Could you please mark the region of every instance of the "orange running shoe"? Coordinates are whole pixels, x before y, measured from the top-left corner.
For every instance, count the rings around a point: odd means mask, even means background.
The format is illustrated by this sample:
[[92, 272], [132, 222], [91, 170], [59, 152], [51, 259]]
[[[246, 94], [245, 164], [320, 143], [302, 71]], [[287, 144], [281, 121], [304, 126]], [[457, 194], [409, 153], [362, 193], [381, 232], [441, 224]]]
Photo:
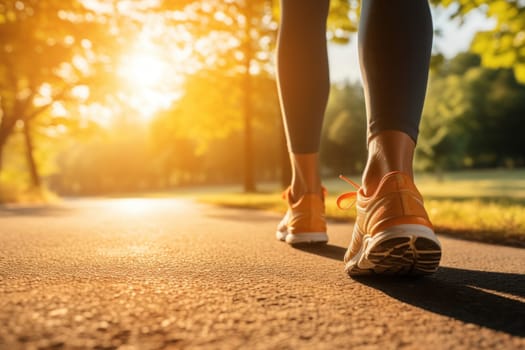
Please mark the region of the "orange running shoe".
[[288, 210], [284, 217], [278, 225], [276, 233], [277, 240], [285, 241], [290, 244], [311, 243], [326, 243], [328, 239], [326, 227], [324, 198], [325, 196], [325, 188], [322, 194], [306, 193], [300, 199], [294, 203], [291, 197], [291, 187], [283, 192], [283, 199], [287, 200], [288, 204]]
[[380, 274], [394, 274], [425, 275], [434, 273], [438, 268], [441, 256], [441, 246], [434, 232], [433, 227], [424, 208], [422, 197], [411, 179], [407, 174], [397, 171], [386, 174], [382, 179], [375, 193], [367, 197], [359, 186], [353, 182], [341, 176], [341, 178], [353, 185], [357, 191], [343, 194], [337, 200], [337, 205], [342, 208], [342, 202], [353, 198], [356, 203], [357, 215], [351, 242], [344, 258], [346, 272], [351, 276], [375, 273]]

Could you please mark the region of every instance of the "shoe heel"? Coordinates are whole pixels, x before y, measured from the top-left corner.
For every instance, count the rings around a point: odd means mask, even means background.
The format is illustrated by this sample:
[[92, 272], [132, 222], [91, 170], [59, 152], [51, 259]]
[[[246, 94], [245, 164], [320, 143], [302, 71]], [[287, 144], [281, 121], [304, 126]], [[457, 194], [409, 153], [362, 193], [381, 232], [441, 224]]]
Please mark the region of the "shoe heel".
[[367, 269], [379, 274], [412, 275], [426, 275], [431, 274], [437, 271], [441, 257], [441, 246], [433, 231], [428, 227], [421, 225], [408, 224], [395, 226], [366, 239], [367, 240], [365, 249], [357, 265], [359, 269], [363, 270]]

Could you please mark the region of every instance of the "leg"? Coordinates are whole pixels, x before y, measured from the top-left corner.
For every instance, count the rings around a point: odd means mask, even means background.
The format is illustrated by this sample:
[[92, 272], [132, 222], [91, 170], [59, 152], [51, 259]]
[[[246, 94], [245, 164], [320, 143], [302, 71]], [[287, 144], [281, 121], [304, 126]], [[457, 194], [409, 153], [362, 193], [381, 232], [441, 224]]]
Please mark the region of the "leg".
[[367, 165], [363, 177], [363, 185], [358, 191], [342, 195], [340, 200], [357, 197], [357, 216], [351, 243], [345, 255], [346, 271], [351, 275], [374, 273], [385, 274], [430, 274], [437, 270], [441, 255], [441, 247], [423, 205], [423, 200], [412, 180], [412, 161], [427, 82], [432, 38], [432, 23], [427, 0], [363, 0], [359, 33], [359, 49], [366, 102], [368, 122], [368, 139], [369, 153]]
[[364, 0], [362, 4], [361, 20], [359, 28], [359, 53], [365, 92], [368, 122], [369, 158], [363, 177], [363, 185], [367, 193], [373, 193], [380, 179], [387, 173], [393, 171], [402, 171], [412, 176], [412, 161], [427, 84], [433, 32], [430, 12], [427, 0], [393, 0], [389, 1], [373, 0]]
[[286, 134], [293, 172], [292, 181], [292, 194], [294, 198], [299, 198], [305, 193], [321, 193], [318, 154], [321, 131], [329, 90], [329, 81], [326, 39], [326, 19], [328, 14], [329, 0], [281, 0], [282, 13], [277, 50], [277, 73], [279, 93]]
[[276, 234], [278, 239], [283, 240], [291, 244], [302, 243], [324, 242], [328, 240], [324, 215], [324, 200], [319, 172], [319, 159], [318, 155], [322, 125], [329, 92], [329, 81], [326, 36], [326, 22], [330, 0], [281, 0], [282, 13], [277, 52], [277, 76], [279, 93], [292, 169], [292, 184], [286, 192], [289, 207], [286, 215], [278, 226]]

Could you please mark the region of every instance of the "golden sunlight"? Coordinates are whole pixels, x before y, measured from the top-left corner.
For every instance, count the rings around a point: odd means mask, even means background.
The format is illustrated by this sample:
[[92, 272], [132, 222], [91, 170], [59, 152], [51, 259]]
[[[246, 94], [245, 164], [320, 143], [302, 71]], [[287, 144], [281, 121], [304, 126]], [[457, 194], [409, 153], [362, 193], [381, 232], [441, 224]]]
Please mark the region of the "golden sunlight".
[[113, 210], [125, 214], [132, 214], [130, 215], [143, 214], [149, 212], [153, 210], [150, 200], [138, 198], [130, 198], [128, 199], [121, 199], [113, 201], [112, 204]]
[[123, 88], [128, 104], [138, 112], [137, 116], [144, 122], [149, 122], [154, 116], [159, 109], [166, 108], [180, 95], [178, 88], [180, 84], [181, 78], [172, 76], [174, 75], [171, 62], [169, 62], [153, 48], [145, 43], [141, 42], [136, 50], [130, 52], [122, 57], [120, 68], [118, 72], [124, 84]]
[[135, 52], [137, 53], [132, 53], [123, 59], [122, 65], [120, 71], [120, 73], [125, 80], [135, 89], [141, 90], [150, 89], [162, 83], [164, 77], [167, 72], [167, 64], [161, 59], [152, 53], [146, 52]]

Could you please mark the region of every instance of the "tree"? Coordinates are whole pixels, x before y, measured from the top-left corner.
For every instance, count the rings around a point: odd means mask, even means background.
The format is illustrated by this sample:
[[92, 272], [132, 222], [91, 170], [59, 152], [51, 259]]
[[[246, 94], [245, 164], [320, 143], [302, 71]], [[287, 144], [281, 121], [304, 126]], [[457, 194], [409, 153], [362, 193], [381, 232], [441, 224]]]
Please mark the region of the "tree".
[[331, 174], [338, 175], [344, 173], [357, 173], [361, 172], [366, 161], [366, 118], [365, 103], [362, 88], [359, 84], [347, 84], [340, 86], [336, 85], [332, 87], [325, 119], [324, 128], [321, 140], [321, 157], [323, 166], [330, 170]]
[[525, 25], [525, 3], [521, 0], [432, 0], [433, 4], [448, 7], [455, 6], [455, 10], [450, 17], [462, 17], [474, 10], [483, 11], [487, 17], [494, 19], [496, 23], [494, 29], [477, 33], [471, 45], [471, 51], [480, 55], [484, 66], [490, 68], [512, 68], [519, 82], [525, 83], [525, 36], [523, 32]]
[[[270, 1], [224, 1], [214, 0], [200, 1], [178, 0], [160, 2], [162, 6], [154, 8], [155, 2], [147, 1], [120, 2], [116, 0], [100, 1], [69, 0], [65, 1], [8, 0], [0, 4], [0, 82], [0, 163], [6, 141], [16, 132], [24, 136], [29, 168], [34, 186], [40, 185], [38, 163], [33, 154], [38, 144], [35, 137], [58, 125], [69, 127], [79, 114], [73, 112], [80, 105], [103, 100], [108, 97], [118, 104], [123, 92], [114, 75], [120, 54], [141, 31], [140, 24], [157, 20], [172, 24], [172, 30], [152, 38], [152, 42], [162, 45], [180, 46], [190, 50], [196, 59], [188, 63], [187, 75], [215, 70], [220, 73], [220, 81], [232, 83], [225, 90], [229, 96], [238, 96], [236, 101], [221, 96], [215, 105], [229, 109], [233, 106], [242, 112], [235, 123], [244, 129], [244, 181], [246, 190], [255, 189], [253, 132], [260, 120], [275, 120], [272, 125], [280, 121], [273, 96], [269, 110], [273, 119], [258, 115], [255, 86], [272, 75], [272, 48], [277, 28], [275, 5]], [[330, 38], [335, 41], [346, 41], [355, 27], [347, 15], [358, 8], [358, 1], [336, 0], [332, 2], [329, 26]], [[177, 36], [182, 25], [190, 38]], [[234, 129], [218, 125], [213, 131]], [[69, 112], [56, 114], [57, 109]]]
[[[229, 174], [225, 179], [234, 180], [242, 180], [242, 166], [239, 161], [244, 155], [243, 147], [244, 143], [243, 105], [242, 90], [235, 87], [242, 85], [243, 75], [224, 76], [222, 70], [211, 69], [200, 71], [187, 79], [183, 89], [185, 94], [169, 109], [158, 114], [151, 129], [153, 146], [157, 151], [155, 156], [159, 162], [159, 167], [165, 170], [168, 177], [172, 174], [194, 171], [209, 179], [221, 177], [221, 174]], [[254, 141], [252, 157], [259, 176], [267, 159], [273, 158], [266, 153], [278, 153], [274, 146], [280, 144], [281, 123], [278, 117], [279, 109], [274, 79], [266, 74], [260, 74], [252, 77], [252, 102], [250, 107], [254, 117], [251, 126]], [[192, 159], [201, 159], [202, 167], [195, 167]], [[229, 175], [230, 168], [234, 170], [234, 175]], [[233, 155], [236, 162], [228, 161]], [[275, 170], [275, 158], [271, 165]], [[181, 147], [181, 145], [191, 145], [193, 147]], [[262, 139], [261, 134], [267, 135]], [[224, 147], [219, 144], [229, 145]]]
[[432, 77], [427, 95], [420, 127], [420, 132], [417, 151], [416, 163], [419, 168], [425, 170], [433, 170], [439, 175], [446, 169], [462, 167], [468, 135], [461, 120], [468, 111], [470, 107], [466, 98], [461, 77], [457, 75], [439, 77]]
[[520, 123], [525, 112], [525, 86], [517, 82], [511, 69], [505, 68], [494, 69], [481, 66], [480, 56], [470, 53], [461, 53], [452, 59], [444, 62], [440, 68], [432, 73], [429, 91], [423, 112], [417, 162], [419, 168], [436, 170], [439, 174], [442, 170], [469, 167], [517, 166], [525, 164], [525, 142], [520, 135], [521, 130]]
[[0, 49], [0, 171], [2, 163], [2, 154], [7, 141], [17, 125], [22, 126], [26, 147], [27, 158], [33, 186], [38, 187], [40, 183], [37, 167], [33, 155], [34, 147], [31, 128], [33, 121], [44, 112], [50, 109], [53, 105], [72, 97], [71, 90], [80, 84], [81, 77], [86, 68], [84, 58], [89, 50], [89, 42], [78, 28], [96, 33], [98, 24], [87, 22], [78, 27], [78, 22], [92, 14], [78, 1], [28, 1], [4, 1], [0, 6], [0, 40], [3, 44]]
[[[36, 146], [33, 139], [35, 130], [45, 128], [54, 128], [58, 125], [70, 128], [78, 118], [78, 105], [101, 100], [115, 92], [116, 80], [114, 69], [118, 55], [129, 39], [137, 31], [139, 19], [129, 14], [121, 15], [117, 1], [106, 1], [104, 4], [79, 0], [53, 0], [47, 1], [25, 0], [7, 0], [0, 4], [0, 68], [0, 172], [2, 164], [2, 155], [8, 138], [18, 129], [22, 129], [26, 147], [26, 156], [33, 186], [40, 187], [38, 165], [33, 154]], [[134, 6], [139, 6], [144, 1], [135, 1]], [[57, 110], [69, 112], [55, 114]], [[135, 10], [133, 6], [127, 11]]]
[[[186, 24], [194, 34], [202, 42], [208, 40], [215, 47], [214, 51], [207, 50], [202, 57], [202, 61], [211, 62], [208, 67], [212, 66], [221, 71], [224, 76], [243, 75], [238, 84], [229, 89], [239, 89], [241, 98], [243, 102], [241, 107], [244, 133], [243, 158], [244, 188], [247, 192], [256, 190], [254, 171], [253, 134], [254, 112], [252, 107], [254, 103], [253, 81], [254, 77], [263, 74], [274, 74], [271, 60], [277, 29], [276, 19], [279, 15], [275, 2], [267, 0], [250, 1], [246, 0], [233, 1], [208, 0], [190, 3], [184, 7], [183, 12], [188, 14], [185, 18], [199, 18]], [[357, 11], [358, 2], [353, 2], [353, 7], [349, 0], [337, 0], [332, 2], [329, 20], [329, 37], [335, 42], [347, 42], [350, 33], [356, 30], [355, 22], [350, 19], [349, 15], [350, 11]], [[164, 5], [167, 9], [175, 4], [170, 1], [165, 1]]]

